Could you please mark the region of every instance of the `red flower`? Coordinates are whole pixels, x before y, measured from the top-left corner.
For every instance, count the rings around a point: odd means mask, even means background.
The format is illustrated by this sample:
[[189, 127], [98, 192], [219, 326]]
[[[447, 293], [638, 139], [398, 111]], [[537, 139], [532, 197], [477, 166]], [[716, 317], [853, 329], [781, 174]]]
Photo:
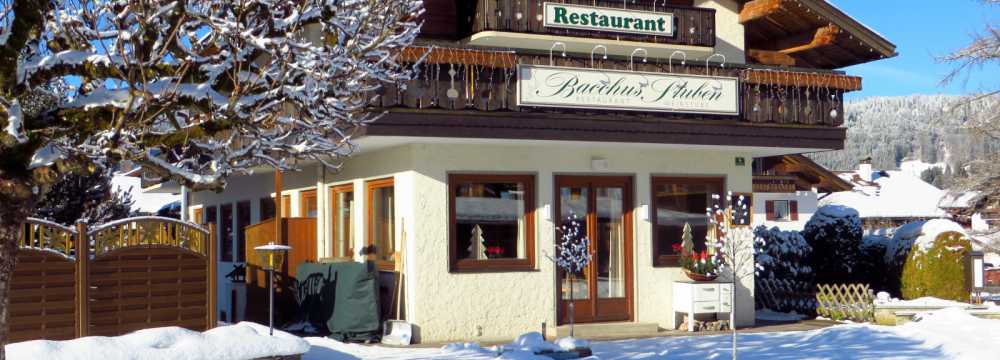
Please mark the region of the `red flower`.
[[700, 254], [700, 259], [703, 261], [707, 260], [707, 251], [703, 250]]
[[499, 246], [494, 246], [496, 247], [487, 247], [486, 252], [491, 255], [499, 255], [503, 253], [504, 252], [503, 248]]
[[672, 244], [672, 248], [675, 254], [676, 253], [682, 253], [683, 249], [683, 245], [681, 244]]

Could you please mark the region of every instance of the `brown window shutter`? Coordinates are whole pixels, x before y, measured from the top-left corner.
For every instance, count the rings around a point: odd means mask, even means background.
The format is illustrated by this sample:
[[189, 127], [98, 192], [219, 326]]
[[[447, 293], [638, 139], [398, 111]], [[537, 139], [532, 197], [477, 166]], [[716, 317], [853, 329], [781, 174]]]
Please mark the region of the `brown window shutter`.
[[797, 221], [799, 217], [798, 210], [797, 201], [789, 201], [789, 209], [791, 220], [796, 221]]
[[774, 202], [772, 201], [765, 201], [766, 215], [766, 219], [770, 221], [776, 220], [776, 216], [774, 208]]

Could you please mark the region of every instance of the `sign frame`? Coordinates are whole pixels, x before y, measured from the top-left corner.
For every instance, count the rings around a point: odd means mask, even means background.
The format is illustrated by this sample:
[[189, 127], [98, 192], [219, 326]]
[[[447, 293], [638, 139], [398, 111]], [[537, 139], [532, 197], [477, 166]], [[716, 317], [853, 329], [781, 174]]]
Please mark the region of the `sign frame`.
[[[623, 33], [650, 36], [657, 36], [673, 38], [677, 36], [677, 17], [671, 12], [658, 12], [639, 10], [620, 9], [616, 8], [572, 4], [549, 2], [548, 1], [543, 3], [543, 19], [542, 26], [548, 28], [559, 28], [590, 31], [594, 31], [610, 33]], [[557, 6], [588, 9], [598, 11], [616, 11], [627, 12], [633, 14], [648, 15], [652, 15], [669, 18], [669, 33], [659, 33], [646, 31], [625, 29], [611, 29], [599, 27], [582, 25], [563, 24], [559, 24], [549, 21], [550, 7]]]
[[[741, 85], [739, 77], [723, 76], [714, 76], [650, 72], [607, 69], [581, 68], [545, 65], [519, 64], [515, 67], [517, 72], [515, 93], [516, 106], [521, 107], [558, 108], [568, 109], [605, 110], [640, 112], [687, 114], [727, 116], [741, 116], [742, 104], [740, 91]], [[663, 77], [670, 77], [703, 78], [728, 81], [734, 81], [735, 111], [731, 112], [725, 112], [705, 110], [691, 110], [671, 108], [641, 108], [613, 106], [577, 105], [536, 101], [524, 102], [523, 97], [523, 85], [522, 71], [528, 68], [555, 69], [571, 71], [615, 73], [633, 75], [647, 75]]]

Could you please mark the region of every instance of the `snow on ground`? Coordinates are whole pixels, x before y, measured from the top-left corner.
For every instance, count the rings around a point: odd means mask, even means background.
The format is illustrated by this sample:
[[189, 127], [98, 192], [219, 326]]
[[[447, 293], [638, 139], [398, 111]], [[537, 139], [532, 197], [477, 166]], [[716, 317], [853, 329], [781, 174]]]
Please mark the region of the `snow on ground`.
[[309, 344], [301, 338], [276, 330], [274, 337], [268, 336], [268, 327], [248, 322], [242, 322], [235, 325], [218, 327], [201, 333], [177, 327], [166, 327], [141, 330], [118, 337], [87, 337], [66, 341], [39, 340], [10, 344], [5, 347], [8, 360], [35, 360], [39, 359], [56, 360], [189, 360], [202, 359], [225, 360], [245, 360], [272, 356], [300, 354], [309, 350]]
[[901, 307], [955, 307], [964, 308], [971, 307], [971, 304], [950, 300], [943, 299], [932, 297], [922, 297], [917, 299], [905, 300], [901, 300], [896, 298], [888, 299], [880, 299], [876, 301], [876, 304], [880, 306]]
[[[739, 334], [739, 358], [747, 360], [850, 359], [924, 360], [953, 359], [959, 360], [996, 359], [1000, 351], [1000, 320], [988, 320], [976, 318], [955, 307], [923, 315], [921, 320], [896, 327], [857, 324], [839, 325], [813, 331]], [[596, 359], [669, 359], [674, 360], [729, 359], [731, 355], [730, 335], [666, 337], [591, 343]], [[307, 338], [313, 348], [303, 358], [304, 360], [405, 359], [457, 359], [470, 360], [498, 358], [496, 348], [483, 348], [474, 344], [453, 344], [438, 349], [390, 348], [341, 343], [325, 338]], [[536, 359], [529, 354], [514, 353], [500, 359]]]
[[112, 177], [111, 181], [114, 191], [121, 191], [127, 193], [131, 193], [132, 198], [135, 202], [131, 210], [146, 213], [155, 213], [163, 207], [163, 206], [180, 200], [180, 196], [171, 194], [148, 193], [142, 192], [141, 182], [141, 178], [132, 176], [127, 176], [117, 175]]

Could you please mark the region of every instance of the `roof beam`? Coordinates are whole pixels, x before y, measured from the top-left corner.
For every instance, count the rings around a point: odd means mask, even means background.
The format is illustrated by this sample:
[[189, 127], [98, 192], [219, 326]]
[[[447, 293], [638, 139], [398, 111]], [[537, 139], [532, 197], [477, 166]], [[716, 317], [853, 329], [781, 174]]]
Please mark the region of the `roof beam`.
[[[815, 33], [811, 35], [811, 38], [808, 43], [789, 47], [778, 50], [779, 52], [787, 55], [791, 55], [800, 52], [814, 49], [831, 45], [835, 43], [838, 36], [843, 32], [841, 28], [833, 24], [829, 24], [829, 25], [816, 29]], [[795, 43], [801, 43], [803, 37], [809, 38], [809, 33], [791, 38], [788, 42]]]
[[786, 0], [754, 0], [746, 3], [741, 11], [739, 15], [739, 23], [744, 24], [756, 20], [761, 19], [776, 13], [782, 10], [784, 3], [789, 2]]
[[748, 52], [749, 57], [761, 64], [776, 66], [783, 66], [792, 67], [796, 65], [796, 59], [789, 55], [777, 51], [753, 49], [749, 49]]

